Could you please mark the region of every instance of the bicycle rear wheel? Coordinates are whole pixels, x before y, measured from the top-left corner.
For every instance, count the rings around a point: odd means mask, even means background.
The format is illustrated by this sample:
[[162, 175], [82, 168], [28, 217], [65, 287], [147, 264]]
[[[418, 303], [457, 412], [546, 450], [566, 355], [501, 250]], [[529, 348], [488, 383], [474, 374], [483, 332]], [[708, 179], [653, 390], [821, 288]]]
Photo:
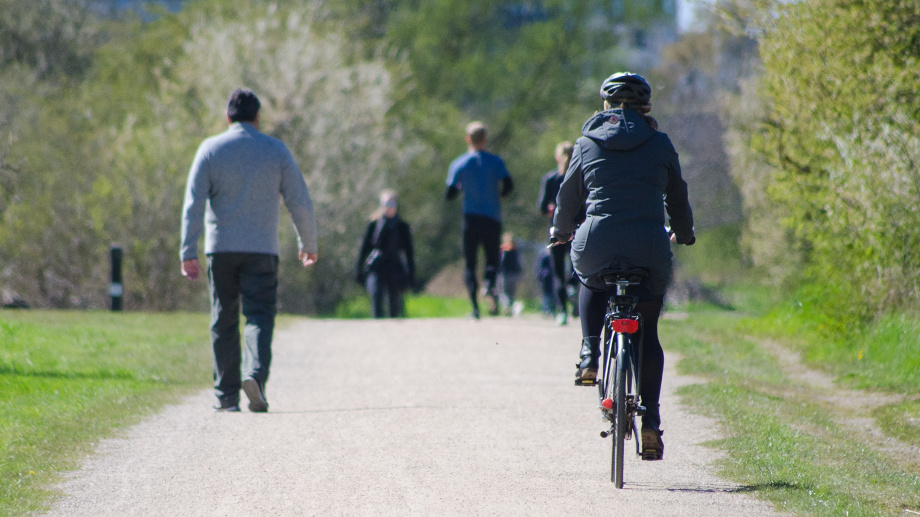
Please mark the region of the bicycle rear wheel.
[[629, 360], [627, 352], [629, 336], [625, 334], [617, 334], [617, 342], [616, 369], [614, 387], [614, 403], [615, 407], [614, 438], [612, 446], [612, 457], [611, 480], [619, 490], [623, 486], [624, 452], [628, 429], [627, 419], [628, 415], [626, 404], [626, 395]]

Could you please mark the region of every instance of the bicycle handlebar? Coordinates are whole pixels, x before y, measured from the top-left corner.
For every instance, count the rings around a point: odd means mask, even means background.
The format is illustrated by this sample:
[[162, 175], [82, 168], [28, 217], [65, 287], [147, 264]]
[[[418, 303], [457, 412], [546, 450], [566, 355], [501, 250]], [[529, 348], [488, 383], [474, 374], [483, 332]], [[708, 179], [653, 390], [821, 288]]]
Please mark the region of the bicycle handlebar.
[[676, 243], [681, 244], [688, 246], [692, 245], [696, 242], [695, 233], [691, 235], [690, 239], [685, 242], [677, 242], [675, 234], [671, 229], [666, 227], [667, 229], [668, 235], [671, 240]]
[[549, 238], [550, 242], [546, 247], [547, 249], [565, 244], [573, 239], [575, 235], [571, 235], [567, 241], [561, 241], [555, 237], [555, 227], [551, 227], [549, 232], [551, 237]]

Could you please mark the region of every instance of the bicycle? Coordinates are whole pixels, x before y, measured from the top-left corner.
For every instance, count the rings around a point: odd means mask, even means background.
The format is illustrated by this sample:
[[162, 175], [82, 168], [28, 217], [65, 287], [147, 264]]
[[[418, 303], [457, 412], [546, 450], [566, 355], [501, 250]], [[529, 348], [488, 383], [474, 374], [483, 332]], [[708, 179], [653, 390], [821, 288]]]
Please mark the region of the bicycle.
[[[602, 271], [598, 274], [608, 286], [615, 289], [610, 296], [604, 323], [604, 332], [602, 344], [601, 367], [594, 382], [575, 381], [577, 385], [598, 385], [599, 407], [605, 420], [610, 423], [610, 428], [600, 433], [602, 439], [613, 435], [611, 466], [611, 480], [617, 489], [622, 489], [626, 439], [635, 439], [636, 454], [641, 456], [638, 418], [645, 414], [645, 408], [639, 404], [640, 369], [642, 350], [641, 336], [642, 318], [635, 308], [639, 297], [628, 294], [628, 287], [638, 285], [648, 277], [648, 272], [640, 268], [619, 268]], [[659, 459], [650, 457], [642, 459]]]

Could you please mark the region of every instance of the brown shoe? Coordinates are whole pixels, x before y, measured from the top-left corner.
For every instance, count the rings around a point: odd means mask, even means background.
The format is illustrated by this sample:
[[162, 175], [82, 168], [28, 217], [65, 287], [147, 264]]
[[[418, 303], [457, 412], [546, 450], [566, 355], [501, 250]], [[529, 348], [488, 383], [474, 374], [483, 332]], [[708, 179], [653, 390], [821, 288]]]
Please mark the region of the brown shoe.
[[597, 372], [596, 368], [578, 368], [576, 372], [576, 385], [580, 385], [589, 386], [596, 385], [596, 378]]
[[651, 426], [642, 426], [641, 433], [642, 449], [641, 454], [642, 460], [649, 461], [662, 460], [664, 447], [662, 437], [663, 431]]

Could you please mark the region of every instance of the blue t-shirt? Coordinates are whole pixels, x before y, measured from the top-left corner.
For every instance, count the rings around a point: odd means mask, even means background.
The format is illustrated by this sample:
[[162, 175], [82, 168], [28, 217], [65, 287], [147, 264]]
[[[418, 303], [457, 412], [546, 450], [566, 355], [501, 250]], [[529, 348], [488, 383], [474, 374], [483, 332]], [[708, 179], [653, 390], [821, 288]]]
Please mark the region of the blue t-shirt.
[[500, 203], [500, 181], [510, 176], [501, 158], [485, 151], [471, 151], [455, 159], [450, 165], [446, 183], [448, 187], [455, 187], [460, 189], [464, 192], [463, 208], [464, 214], [473, 214], [486, 216], [497, 221], [501, 221]]

